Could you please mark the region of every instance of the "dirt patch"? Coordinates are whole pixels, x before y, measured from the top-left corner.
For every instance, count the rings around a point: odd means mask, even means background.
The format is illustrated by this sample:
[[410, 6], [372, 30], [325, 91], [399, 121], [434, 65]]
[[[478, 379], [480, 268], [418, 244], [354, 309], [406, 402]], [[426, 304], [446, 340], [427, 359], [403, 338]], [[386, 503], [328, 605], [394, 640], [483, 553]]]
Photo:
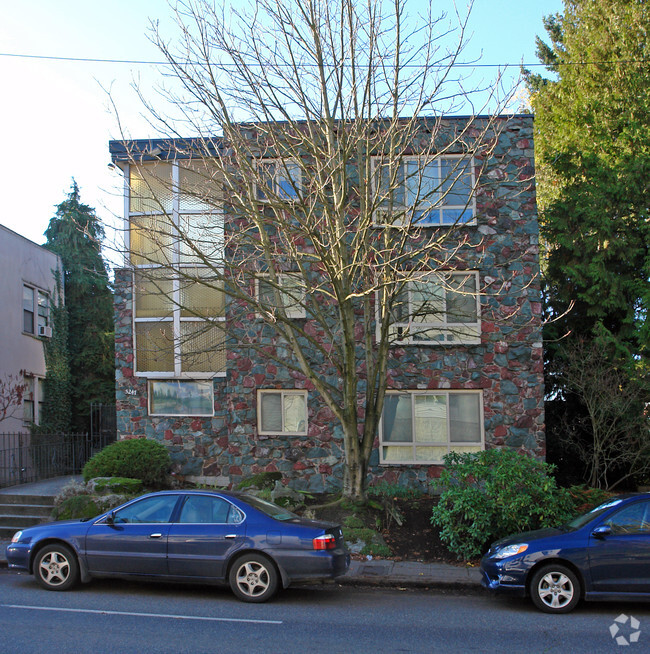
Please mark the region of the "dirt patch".
[[[404, 561], [441, 562], [459, 565], [466, 565], [449, 551], [440, 537], [439, 529], [430, 523], [433, 507], [438, 499], [428, 496], [422, 498], [405, 500], [396, 499], [393, 503], [397, 514], [401, 516], [401, 524], [387, 509], [369, 508], [353, 510], [340, 505], [329, 506], [314, 509], [315, 518], [336, 522], [343, 525], [347, 517], [353, 514], [361, 518], [368, 527], [375, 529], [381, 534], [392, 553], [390, 559]], [[329, 499], [322, 497], [310, 502], [310, 507], [326, 503]], [[358, 558], [365, 558], [362, 554]]]

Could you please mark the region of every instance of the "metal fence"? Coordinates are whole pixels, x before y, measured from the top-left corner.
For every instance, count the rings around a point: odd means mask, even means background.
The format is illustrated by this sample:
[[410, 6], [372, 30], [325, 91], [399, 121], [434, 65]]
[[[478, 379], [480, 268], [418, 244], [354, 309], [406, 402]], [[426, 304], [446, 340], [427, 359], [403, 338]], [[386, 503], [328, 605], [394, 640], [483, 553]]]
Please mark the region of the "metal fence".
[[0, 435], [0, 487], [4, 487], [33, 482], [60, 476], [79, 474], [89, 458], [115, 440], [114, 435], [109, 433], [90, 434], [48, 434], [6, 433]]

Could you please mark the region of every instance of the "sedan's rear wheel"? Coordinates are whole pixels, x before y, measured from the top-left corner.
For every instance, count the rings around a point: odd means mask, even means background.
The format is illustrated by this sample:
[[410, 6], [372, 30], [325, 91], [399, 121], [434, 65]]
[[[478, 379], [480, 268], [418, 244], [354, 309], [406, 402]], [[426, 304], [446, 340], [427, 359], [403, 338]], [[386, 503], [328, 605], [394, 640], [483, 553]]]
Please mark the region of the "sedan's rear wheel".
[[264, 602], [271, 598], [276, 592], [278, 587], [278, 574], [273, 564], [266, 557], [252, 553], [240, 557], [235, 561], [230, 571], [229, 580], [230, 586], [233, 592], [240, 600], [248, 602]]
[[574, 572], [562, 565], [548, 565], [539, 569], [532, 578], [531, 585], [531, 599], [537, 608], [547, 613], [567, 613], [574, 609], [580, 600], [581, 590], [580, 583]]
[[61, 591], [67, 590], [76, 584], [79, 578], [79, 566], [75, 554], [66, 546], [62, 544], [54, 544], [45, 547], [39, 551], [34, 562], [34, 574], [38, 582], [46, 589]]

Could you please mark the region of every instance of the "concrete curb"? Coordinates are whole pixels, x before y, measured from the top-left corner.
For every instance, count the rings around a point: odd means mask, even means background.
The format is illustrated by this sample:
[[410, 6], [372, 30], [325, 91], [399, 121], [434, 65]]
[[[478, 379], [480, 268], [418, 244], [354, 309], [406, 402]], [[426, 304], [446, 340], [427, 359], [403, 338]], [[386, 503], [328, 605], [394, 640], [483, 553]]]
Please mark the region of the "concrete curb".
[[[343, 586], [366, 586], [388, 588], [433, 588], [443, 590], [479, 590], [481, 586], [480, 581], [482, 576], [477, 568], [458, 566], [440, 563], [429, 563], [410, 561], [394, 561], [386, 559], [379, 559], [370, 561], [353, 561], [347, 574], [334, 580], [336, 584]], [[5, 552], [8, 541], [1, 541], [0, 546], [0, 570], [8, 567]]]

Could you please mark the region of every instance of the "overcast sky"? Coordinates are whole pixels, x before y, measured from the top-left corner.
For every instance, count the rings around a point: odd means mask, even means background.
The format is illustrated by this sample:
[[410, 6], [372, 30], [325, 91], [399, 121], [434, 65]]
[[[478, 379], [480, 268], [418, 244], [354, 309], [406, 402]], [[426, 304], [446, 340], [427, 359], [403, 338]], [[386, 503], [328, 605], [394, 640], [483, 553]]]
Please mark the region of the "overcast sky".
[[[161, 21], [164, 30], [174, 36], [166, 0], [115, 0], [100, 2], [93, 0], [0, 0], [0, 71], [3, 91], [0, 106], [3, 154], [0, 160], [1, 224], [40, 244], [56, 205], [66, 198], [73, 176], [80, 185], [82, 201], [94, 207], [102, 220], [111, 225], [122, 211], [122, 177], [109, 171], [108, 140], [121, 136], [105, 90], [111, 89], [124, 128], [134, 139], [155, 135], [141, 114], [141, 106], [129, 87], [135, 78], [151, 79], [158, 68], [146, 64], [105, 63], [33, 58], [18, 55], [139, 61], [160, 61], [162, 57], [146, 37], [151, 18]], [[480, 56], [483, 64], [535, 63], [535, 35], [544, 36], [542, 16], [563, 10], [562, 0], [475, 0], [471, 23], [469, 58]], [[495, 69], [481, 68], [477, 74], [489, 81]], [[408, 0], [409, 10], [416, 10], [420, 0]], [[445, 0], [438, 0], [441, 8], [452, 5]]]

